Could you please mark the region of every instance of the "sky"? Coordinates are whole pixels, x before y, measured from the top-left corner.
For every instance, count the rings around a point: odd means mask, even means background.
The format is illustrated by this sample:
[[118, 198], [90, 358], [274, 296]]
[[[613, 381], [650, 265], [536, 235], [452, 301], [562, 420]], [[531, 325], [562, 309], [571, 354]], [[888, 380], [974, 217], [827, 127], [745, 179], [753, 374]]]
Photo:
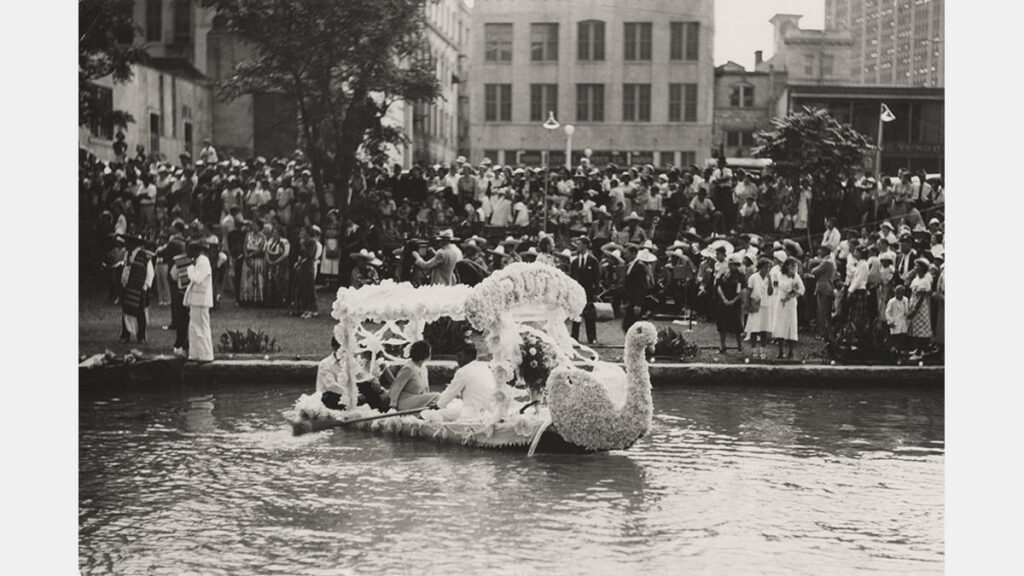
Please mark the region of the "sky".
[[774, 14], [781, 13], [803, 14], [804, 18], [799, 22], [802, 29], [819, 29], [823, 27], [824, 19], [824, 0], [715, 0], [714, 65], [720, 65], [731, 60], [744, 66], [749, 70], [754, 68], [754, 51], [763, 49], [765, 59], [771, 57], [773, 50], [773, 30], [768, 21]]

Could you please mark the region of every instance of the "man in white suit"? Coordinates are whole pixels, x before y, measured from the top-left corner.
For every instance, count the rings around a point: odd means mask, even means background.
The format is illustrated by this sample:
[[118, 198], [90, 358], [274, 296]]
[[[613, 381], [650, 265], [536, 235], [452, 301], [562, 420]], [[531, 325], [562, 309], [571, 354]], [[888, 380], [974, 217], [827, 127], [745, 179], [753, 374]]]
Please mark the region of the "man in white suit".
[[213, 272], [207, 253], [209, 246], [204, 240], [192, 240], [187, 247], [190, 255], [194, 257], [194, 263], [187, 268], [187, 275], [190, 282], [184, 296], [184, 305], [189, 308], [189, 317], [188, 338], [189, 344], [188, 355], [189, 359], [201, 362], [208, 362], [214, 360], [209, 311], [213, 304]]

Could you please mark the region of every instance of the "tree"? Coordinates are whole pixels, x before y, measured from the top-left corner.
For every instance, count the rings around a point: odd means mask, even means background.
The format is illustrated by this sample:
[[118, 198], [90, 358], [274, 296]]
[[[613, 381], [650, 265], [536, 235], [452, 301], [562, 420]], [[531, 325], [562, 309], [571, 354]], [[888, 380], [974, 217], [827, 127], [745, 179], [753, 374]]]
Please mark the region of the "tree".
[[812, 109], [804, 107], [803, 111], [773, 120], [774, 130], [760, 131], [754, 135], [758, 146], [753, 152], [757, 157], [770, 158], [773, 162], [773, 170], [781, 179], [796, 187], [802, 179], [810, 179], [814, 190], [831, 196], [840, 191], [845, 183], [863, 166], [866, 156], [873, 148], [865, 136], [853, 129], [850, 125], [840, 123], [823, 109]]
[[[391, 105], [400, 99], [408, 102], [431, 101], [440, 94], [431, 59], [420, 57], [425, 51], [421, 30], [424, 24], [423, 8], [430, 0], [203, 0], [225, 18], [229, 29], [254, 48], [254, 57], [239, 63], [217, 89], [221, 97], [232, 98], [251, 93], [267, 92], [287, 94], [296, 104], [301, 141], [313, 166], [314, 180], [333, 182], [339, 199], [346, 198], [349, 178], [356, 165], [356, 155], [362, 145], [371, 155], [387, 143], [400, 143], [407, 137], [400, 131], [381, 123]], [[322, 185], [316, 186], [322, 203]]]
[[79, 126], [90, 124], [124, 126], [135, 120], [125, 111], [107, 109], [94, 87], [93, 81], [110, 75], [115, 83], [124, 83], [133, 77], [132, 64], [146, 61], [146, 53], [143, 47], [134, 43], [139, 29], [133, 19], [133, 0], [79, 0]]

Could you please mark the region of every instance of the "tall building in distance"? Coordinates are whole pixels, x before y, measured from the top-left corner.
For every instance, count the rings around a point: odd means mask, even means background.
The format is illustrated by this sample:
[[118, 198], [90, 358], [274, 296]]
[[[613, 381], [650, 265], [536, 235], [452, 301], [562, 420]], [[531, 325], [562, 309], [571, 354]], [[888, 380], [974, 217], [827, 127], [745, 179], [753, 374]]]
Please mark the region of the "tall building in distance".
[[560, 165], [566, 162], [567, 136], [562, 129], [548, 131], [541, 126], [552, 112], [561, 125], [574, 124], [571, 161], [575, 164], [589, 148], [592, 163], [687, 165], [702, 162], [711, 154], [714, 71], [712, 50], [714, 29], [713, 0], [635, 0], [626, 4], [604, 0], [476, 0], [472, 12], [469, 52], [469, 152], [473, 163], [486, 157], [500, 164]]
[[831, 30], [849, 30], [854, 41], [850, 62], [850, 75], [853, 81], [866, 84], [882, 84], [944, 87], [944, 0], [825, 0], [825, 28]]
[[463, 79], [465, 62], [464, 51], [469, 35], [469, 8], [464, 0], [441, 0], [425, 4], [425, 45], [419, 58], [433, 67], [440, 86], [440, 95], [433, 103], [412, 103], [412, 127], [407, 127], [407, 133], [412, 139], [412, 160], [424, 165], [453, 161], [460, 151], [460, 127], [459, 123], [460, 97], [465, 89]]

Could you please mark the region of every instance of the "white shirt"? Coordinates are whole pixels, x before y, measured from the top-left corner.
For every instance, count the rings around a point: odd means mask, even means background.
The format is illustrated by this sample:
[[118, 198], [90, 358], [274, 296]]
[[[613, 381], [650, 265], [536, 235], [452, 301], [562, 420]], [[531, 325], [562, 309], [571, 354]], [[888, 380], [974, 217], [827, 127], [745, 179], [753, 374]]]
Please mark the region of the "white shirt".
[[513, 208], [514, 218], [514, 225], [519, 226], [528, 226], [530, 221], [529, 211], [525, 203], [521, 202], [516, 202]]
[[835, 227], [825, 231], [821, 245], [829, 247], [831, 251], [835, 252], [839, 248], [841, 241], [841, 232], [836, 228]]
[[907, 317], [909, 309], [908, 302], [908, 298], [898, 299], [894, 297], [887, 302], [885, 313], [885, 319], [890, 328], [890, 334], [905, 334], [907, 331]]
[[340, 381], [342, 373], [342, 369], [341, 360], [333, 353], [320, 361], [318, 367], [316, 381], [316, 393], [321, 394], [326, 391], [334, 392], [341, 396], [340, 403], [347, 407], [351, 406], [350, 401], [348, 387], [343, 385]]
[[497, 386], [490, 365], [486, 362], [477, 360], [464, 365], [456, 371], [451, 381], [439, 397], [436, 404], [441, 408], [445, 408], [454, 398], [461, 396], [464, 408], [469, 408], [473, 410], [491, 410], [496, 402], [494, 396]]
[[867, 260], [862, 260], [857, 262], [853, 269], [848, 290], [851, 293], [857, 290], [867, 289], [867, 284], [869, 273], [869, 266]]

